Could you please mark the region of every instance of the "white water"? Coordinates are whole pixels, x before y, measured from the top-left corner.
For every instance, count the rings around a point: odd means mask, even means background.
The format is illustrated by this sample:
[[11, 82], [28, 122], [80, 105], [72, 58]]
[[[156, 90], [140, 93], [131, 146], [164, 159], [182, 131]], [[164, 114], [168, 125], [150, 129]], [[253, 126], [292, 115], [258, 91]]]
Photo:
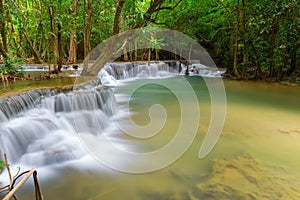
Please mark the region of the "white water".
[[[178, 62], [171, 62], [167, 63], [163, 62], [151, 62], [149, 66], [145, 63], [116, 63], [106, 64], [100, 72], [99, 72], [97, 77], [100, 79], [103, 85], [112, 86], [116, 86], [119, 80], [126, 80], [136, 78], [144, 79], [155, 78], [164, 78], [180, 74], [185, 74], [187, 66], [177, 61]], [[202, 64], [198, 63], [193, 63], [189, 65], [189, 74], [195, 76], [199, 76], [216, 78], [220, 78], [226, 71], [216, 68], [208, 67]]]
[[[92, 84], [76, 90], [66, 93], [56, 93], [50, 90], [42, 90], [29, 92], [2, 99], [0, 99], [0, 150], [1, 156], [6, 153], [11, 164], [22, 165], [26, 165], [32, 167], [37, 167], [50, 165], [78, 159], [82, 157], [86, 154], [80, 144], [76, 134], [84, 132], [91, 134], [101, 134], [105, 128], [109, 127], [111, 117], [115, 109], [115, 99], [112, 89], [101, 90], [101, 85]], [[149, 67], [142, 63], [114, 63], [105, 65], [103, 69], [99, 72], [98, 77], [101, 81], [102, 85], [112, 86], [116, 86], [120, 80], [126, 81], [135, 78], [154, 78], [169, 77], [177, 74], [180, 69], [178, 61], [172, 66], [162, 62], [151, 63]], [[213, 71], [218, 75], [218, 72]]]
[[91, 134], [99, 134], [100, 130], [95, 130], [94, 127], [99, 127], [103, 129], [108, 126], [114, 107], [115, 100], [112, 92], [110, 89], [103, 91], [97, 86], [91, 88], [77, 91], [73, 91], [66, 93], [59, 93], [55, 95], [44, 96], [36, 94], [34, 99], [27, 93], [7, 98], [1, 104], [2, 109], [0, 113], [1, 118], [0, 129], [0, 150], [1, 154], [6, 153], [10, 163], [14, 165], [24, 165], [32, 167], [38, 167], [60, 163], [81, 158], [85, 153], [78, 139], [77, 133], [84, 132]]
[[[148, 66], [143, 64], [138, 64], [124, 63], [106, 65], [103, 70], [99, 72], [98, 77], [101, 81], [102, 85], [95, 84], [87, 85], [83, 88], [79, 87], [70, 92], [59, 93], [50, 90], [40, 91], [34, 91], [6, 98], [0, 100], [0, 160], [4, 152], [6, 153], [12, 170], [15, 171], [19, 165], [22, 171], [29, 169], [33, 167], [38, 169], [40, 180], [47, 180], [51, 177], [59, 176], [53, 170], [58, 167], [66, 168], [71, 167], [79, 170], [91, 166], [94, 170], [99, 168], [99, 164], [91, 157], [82, 144], [79, 135], [84, 134], [93, 140], [98, 140], [100, 135], [104, 134], [122, 148], [128, 150], [134, 148], [135, 145], [124, 143], [124, 140], [120, 139], [112, 121], [112, 116], [115, 112], [116, 106], [116, 100], [112, 89], [102, 90], [101, 85], [116, 86], [120, 82], [132, 79], [157, 78], [169, 77], [177, 74], [180, 69], [178, 62], [172, 67], [164, 63], [152, 63]], [[0, 184], [7, 183], [8, 178], [5, 171], [0, 177]], [[98, 145], [96, 148], [108, 154], [105, 146]], [[121, 164], [126, 163], [126, 158], [120, 158], [114, 157]], [[117, 100], [121, 103], [129, 99], [122, 99], [123, 96], [119, 94]], [[122, 118], [122, 114], [128, 115], [121, 109], [118, 113]], [[101, 170], [108, 169], [102, 166]]]
[[[14, 166], [32, 167], [36, 167], [48, 166], [82, 158], [87, 154], [80, 143], [77, 133], [85, 133], [95, 135], [104, 133], [106, 128], [109, 128], [110, 121], [115, 108], [115, 100], [114, 95], [111, 89], [106, 90], [102, 90], [100, 85], [93, 85], [88, 85], [84, 88], [65, 93], [55, 93], [55, 91], [47, 90], [32, 91], [2, 99], [0, 101], [0, 159], [6, 153], [10, 164]], [[168, 75], [169, 66], [165, 64], [159, 67], [151, 63], [150, 67], [140, 66], [134, 69], [126, 70], [126, 64], [122, 65], [118, 65], [114, 68], [107, 66], [99, 73], [99, 77], [103, 85], [115, 86], [117, 83], [116, 77], [126, 79], [135, 77], [160, 76], [164, 73]], [[122, 76], [114, 74], [118, 70], [122, 70]]]
[[[215, 78], [221, 78], [222, 76], [225, 72], [225, 70], [217, 68], [208, 67], [202, 64], [198, 63], [194, 63], [190, 65], [189, 66], [189, 75], [194, 76], [210, 77]], [[187, 66], [183, 65], [182, 64], [182, 69], [180, 73], [183, 74], [187, 73], [186, 72]]]

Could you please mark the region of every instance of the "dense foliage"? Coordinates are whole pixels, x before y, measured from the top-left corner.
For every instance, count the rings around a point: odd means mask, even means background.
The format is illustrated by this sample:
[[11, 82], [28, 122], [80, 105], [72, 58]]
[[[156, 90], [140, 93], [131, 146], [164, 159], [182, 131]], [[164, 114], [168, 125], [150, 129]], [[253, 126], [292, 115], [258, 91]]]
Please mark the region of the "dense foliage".
[[[194, 39], [207, 49], [219, 67], [228, 68], [228, 72], [239, 79], [246, 78], [253, 78], [257, 79], [266, 78], [281, 80], [285, 77], [298, 81], [300, 66], [300, 2], [296, 0], [277, 0], [273, 1], [263, 0], [122, 0], [108, 0], [104, 1], [94, 0], [21, 0], [17, 1], [11, 0], [0, 0], [0, 54], [3, 60], [10, 57], [22, 58], [26, 62], [41, 63], [45, 62], [58, 64], [58, 71], [63, 63], [75, 63], [82, 59], [96, 46], [104, 40], [117, 33], [135, 28], [150, 26], [158, 26], [177, 30], [186, 34]], [[153, 58], [173, 59], [177, 56], [171, 56], [165, 52], [154, 51], [159, 47], [158, 41], [153, 38]], [[146, 51], [138, 51], [139, 55], [122, 58], [125, 59], [142, 59]]]
[[24, 76], [25, 73], [23, 69], [22, 68], [17, 66], [16, 64], [20, 64], [19, 59], [14, 59], [6, 58], [3, 65], [0, 66], [0, 73], [6, 75], [12, 76], [16, 76], [20, 77]]

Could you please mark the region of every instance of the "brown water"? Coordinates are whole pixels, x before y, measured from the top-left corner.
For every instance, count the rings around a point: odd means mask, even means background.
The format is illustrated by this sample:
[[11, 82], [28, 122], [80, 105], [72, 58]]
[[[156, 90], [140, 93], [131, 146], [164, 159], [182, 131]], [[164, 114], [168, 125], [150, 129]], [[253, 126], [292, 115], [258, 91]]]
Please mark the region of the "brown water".
[[[160, 170], [148, 173], [136, 174], [122, 173], [106, 167], [98, 163], [91, 166], [85, 161], [80, 162], [75, 166], [52, 167], [53, 176], [41, 180], [42, 190], [45, 199], [88, 199], [92, 200], [117, 199], [141, 199], [146, 200], [172, 199], [181, 200], [188, 199], [192, 200], [203, 199], [300, 199], [300, 161], [299, 157], [300, 149], [300, 88], [253, 82], [240, 82], [225, 80], [227, 100], [227, 113], [226, 120], [222, 134], [217, 144], [211, 153], [203, 159], [198, 159], [198, 153], [210, 121], [210, 100], [208, 92], [204, 83], [200, 77], [189, 77], [188, 79], [196, 92], [199, 101], [200, 115], [200, 121], [197, 136], [187, 151], [171, 165]], [[144, 125], [149, 123], [148, 110], [151, 105], [157, 103], [164, 105], [168, 115], [165, 126], [159, 134], [147, 140], [131, 139], [127, 136], [118, 136], [121, 143], [128, 143], [139, 151], [146, 152], [160, 148], [173, 138], [178, 127], [180, 119], [178, 102], [170, 90], [155, 84], [148, 84], [136, 91], [131, 98], [130, 105], [135, 114], [133, 118], [137, 124]], [[143, 82], [139, 80], [122, 85], [115, 89], [117, 93], [126, 93], [128, 87]], [[176, 76], [175, 78], [154, 80], [158, 82], [170, 81], [178, 85]], [[22, 191], [22, 199], [31, 199], [29, 192]], [[122, 165], [123, 158], [116, 158]], [[28, 186], [29, 191], [34, 187]], [[41, 173], [46, 171], [41, 169]]]

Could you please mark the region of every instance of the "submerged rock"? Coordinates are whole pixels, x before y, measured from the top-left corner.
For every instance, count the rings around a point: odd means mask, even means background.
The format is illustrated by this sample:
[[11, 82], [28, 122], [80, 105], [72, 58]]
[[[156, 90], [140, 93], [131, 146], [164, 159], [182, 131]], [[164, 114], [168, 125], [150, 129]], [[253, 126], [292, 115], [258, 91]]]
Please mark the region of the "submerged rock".
[[259, 162], [250, 156], [242, 156], [232, 159], [215, 160], [212, 165], [212, 172], [206, 181], [196, 184], [196, 185], [192, 192], [193, 196], [198, 198], [207, 200], [214, 199], [230, 200], [235, 199], [251, 200], [272, 199], [300, 199], [300, 185], [299, 181], [293, 178], [292, 175], [286, 175], [288, 174], [284, 169], [266, 165]]
[[170, 173], [175, 180], [187, 186], [186, 189], [181, 190], [174, 187], [170, 187], [170, 190], [166, 191], [149, 190], [141, 192], [142, 199], [169, 200], [252, 200], [300, 200], [300, 181], [291, 173], [282, 168], [265, 164], [248, 155], [227, 159], [218, 159], [213, 161], [212, 164], [211, 172], [199, 179], [195, 182], [189, 177], [177, 170]]
[[279, 132], [287, 134], [300, 134], [300, 129], [290, 128], [281, 128], [283, 129], [279, 129]]

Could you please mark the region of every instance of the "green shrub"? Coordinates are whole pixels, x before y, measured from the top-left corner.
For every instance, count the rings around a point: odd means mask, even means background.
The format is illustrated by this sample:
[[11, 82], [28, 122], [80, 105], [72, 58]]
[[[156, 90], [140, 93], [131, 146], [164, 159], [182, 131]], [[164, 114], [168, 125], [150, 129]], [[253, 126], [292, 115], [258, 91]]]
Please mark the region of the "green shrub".
[[0, 67], [0, 73], [2, 73], [6, 75], [15, 76], [20, 76], [18, 77], [24, 76], [24, 70], [20, 69], [19, 71], [19, 67], [14, 66], [17, 64], [21, 64], [21, 63], [20, 59], [14, 59], [8, 58], [4, 60], [4, 64], [1, 66]]

